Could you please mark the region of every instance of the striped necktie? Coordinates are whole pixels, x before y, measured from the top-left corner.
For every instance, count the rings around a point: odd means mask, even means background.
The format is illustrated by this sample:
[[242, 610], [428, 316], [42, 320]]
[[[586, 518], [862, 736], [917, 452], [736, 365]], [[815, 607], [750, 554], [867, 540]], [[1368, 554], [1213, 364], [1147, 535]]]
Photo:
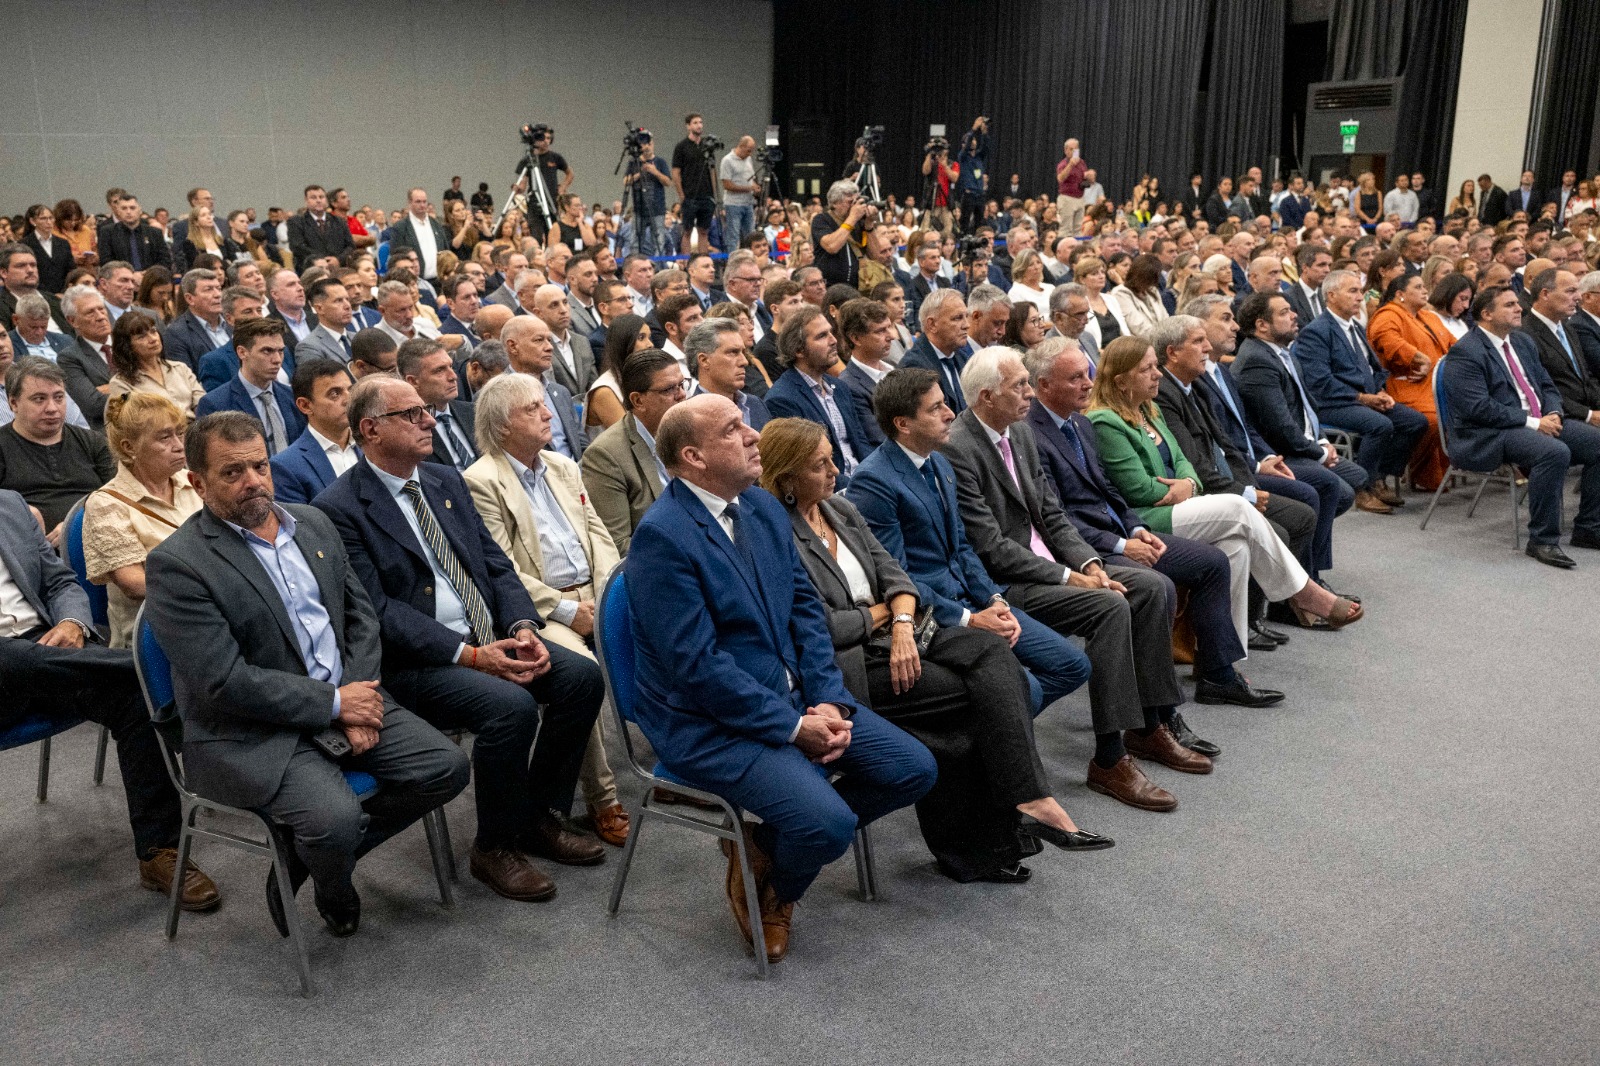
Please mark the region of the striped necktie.
[[494, 641], [493, 623], [481, 595], [471, 580], [438, 524], [415, 479], [405, 482], [403, 489], [412, 501], [418, 524], [429, 547], [462, 603], [470, 627], [473, 644], [481, 647]]

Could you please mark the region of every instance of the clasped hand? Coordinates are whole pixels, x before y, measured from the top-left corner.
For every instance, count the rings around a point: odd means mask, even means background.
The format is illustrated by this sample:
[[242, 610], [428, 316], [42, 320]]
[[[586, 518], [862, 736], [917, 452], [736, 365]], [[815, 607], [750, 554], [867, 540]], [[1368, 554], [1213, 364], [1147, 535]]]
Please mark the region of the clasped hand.
[[823, 703], [807, 709], [793, 742], [813, 763], [826, 764], [838, 759], [849, 746], [853, 723], [845, 718], [837, 706], [830, 703]]

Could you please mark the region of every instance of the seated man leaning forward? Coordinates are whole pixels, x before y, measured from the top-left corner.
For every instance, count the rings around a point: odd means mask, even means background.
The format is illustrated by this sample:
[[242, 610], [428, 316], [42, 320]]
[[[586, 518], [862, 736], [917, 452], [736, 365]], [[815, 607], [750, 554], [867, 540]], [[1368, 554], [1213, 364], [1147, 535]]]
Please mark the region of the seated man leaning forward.
[[659, 423], [657, 450], [673, 481], [639, 524], [625, 565], [632, 588], [632, 627], [637, 653], [637, 720], [666, 768], [686, 781], [710, 789], [763, 820], [747, 833], [762, 913], [749, 916], [736, 853], [731, 854], [726, 888], [734, 914], [748, 941], [758, 920], [770, 962], [786, 955], [793, 907], [823, 866], [848, 851], [857, 828], [917, 800], [934, 785], [935, 761], [920, 743], [854, 700], [837, 667], [824, 609], [796, 550], [788, 514], [773, 496], [754, 486], [761, 472], [757, 435], [727, 398], [703, 394], [673, 407]]

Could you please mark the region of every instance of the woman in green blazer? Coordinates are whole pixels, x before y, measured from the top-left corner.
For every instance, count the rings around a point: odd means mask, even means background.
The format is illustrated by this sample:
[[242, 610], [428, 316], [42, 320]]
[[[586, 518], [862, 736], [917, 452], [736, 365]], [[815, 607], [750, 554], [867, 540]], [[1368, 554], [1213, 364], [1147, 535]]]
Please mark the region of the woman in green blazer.
[[[1312, 581], [1260, 511], [1241, 496], [1226, 493], [1205, 496], [1197, 472], [1175, 442], [1155, 403], [1162, 375], [1153, 346], [1140, 336], [1114, 339], [1103, 351], [1086, 415], [1094, 425], [1102, 465], [1109, 479], [1154, 532], [1175, 534], [1212, 544], [1228, 556], [1231, 572], [1232, 614], [1241, 642], [1248, 640], [1248, 584], [1253, 577], [1271, 601], [1286, 600], [1303, 619], [1323, 618], [1336, 630], [1362, 617], [1361, 605], [1336, 595]], [[1170, 332], [1178, 338], [1168, 343], [1169, 358], [1207, 358], [1203, 346], [1191, 352], [1187, 333], [1175, 319], [1172, 328], [1156, 330], [1162, 340]]]

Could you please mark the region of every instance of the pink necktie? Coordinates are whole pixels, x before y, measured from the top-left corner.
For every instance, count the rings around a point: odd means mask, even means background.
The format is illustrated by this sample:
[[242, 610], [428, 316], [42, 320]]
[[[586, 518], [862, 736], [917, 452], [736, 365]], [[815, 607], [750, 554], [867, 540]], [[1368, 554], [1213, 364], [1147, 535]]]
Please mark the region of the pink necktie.
[[1542, 411], [1537, 395], [1531, 387], [1514, 355], [1511, 343], [1507, 340], [1503, 342], [1505, 355], [1512, 375], [1527, 402], [1530, 414], [1533, 418], [1538, 419], [1542, 417]]
[[[1002, 436], [997, 443], [1005, 465], [1013, 481], [1020, 493], [1022, 489], [1017, 473], [1011, 444], [1007, 436]], [[1055, 558], [1030, 520], [1030, 548], [1037, 555], [1047, 560]]]

